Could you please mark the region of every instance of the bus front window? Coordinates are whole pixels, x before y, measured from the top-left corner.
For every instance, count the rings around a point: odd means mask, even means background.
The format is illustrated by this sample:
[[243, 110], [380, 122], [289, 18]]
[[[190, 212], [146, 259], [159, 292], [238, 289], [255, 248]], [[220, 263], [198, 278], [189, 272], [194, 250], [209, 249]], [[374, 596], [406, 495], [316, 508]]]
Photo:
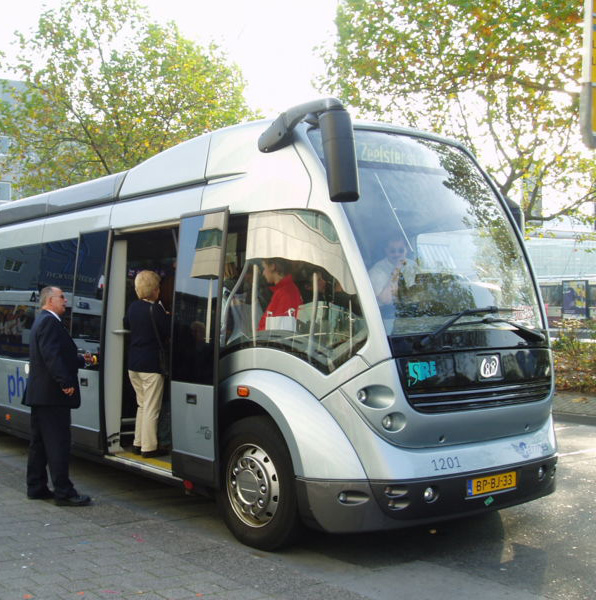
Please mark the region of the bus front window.
[[498, 313], [491, 324], [479, 324], [487, 328], [512, 328], [495, 319], [512, 321], [527, 328], [542, 328], [537, 297], [527, 265], [513, 229], [488, 183], [470, 158], [458, 148], [432, 140], [382, 132], [357, 130], [355, 134], [361, 189], [361, 200], [344, 206], [368, 270], [388, 335], [408, 335], [435, 331], [450, 317], [463, 311], [475, 312], [458, 320], [459, 328], [472, 321], [478, 326], [480, 308], [498, 307]]

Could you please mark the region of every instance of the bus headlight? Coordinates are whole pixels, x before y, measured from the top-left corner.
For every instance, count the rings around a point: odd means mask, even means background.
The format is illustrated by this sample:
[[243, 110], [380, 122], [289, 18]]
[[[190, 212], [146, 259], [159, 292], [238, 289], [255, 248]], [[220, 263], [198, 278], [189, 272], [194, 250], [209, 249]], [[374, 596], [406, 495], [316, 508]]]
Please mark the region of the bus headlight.
[[393, 416], [390, 414], [383, 416], [382, 422], [382, 426], [387, 430], [391, 431], [393, 427]]
[[391, 432], [395, 432], [399, 431], [405, 427], [405, 423], [406, 421], [405, 416], [401, 413], [395, 412], [387, 414], [382, 418], [381, 423], [382, 427], [387, 431]]
[[356, 393], [356, 400], [361, 404], [368, 408], [375, 409], [386, 410], [395, 404], [395, 395], [390, 387], [382, 385], [371, 385], [360, 389]]

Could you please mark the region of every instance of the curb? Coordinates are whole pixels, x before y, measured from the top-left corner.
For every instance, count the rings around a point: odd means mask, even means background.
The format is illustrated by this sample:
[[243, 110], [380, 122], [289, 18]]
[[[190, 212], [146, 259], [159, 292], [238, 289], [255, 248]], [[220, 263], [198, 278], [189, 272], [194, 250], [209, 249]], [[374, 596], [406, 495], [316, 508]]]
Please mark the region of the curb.
[[596, 415], [592, 415], [575, 413], [564, 412], [558, 411], [553, 411], [553, 416], [555, 421], [591, 425], [596, 425]]

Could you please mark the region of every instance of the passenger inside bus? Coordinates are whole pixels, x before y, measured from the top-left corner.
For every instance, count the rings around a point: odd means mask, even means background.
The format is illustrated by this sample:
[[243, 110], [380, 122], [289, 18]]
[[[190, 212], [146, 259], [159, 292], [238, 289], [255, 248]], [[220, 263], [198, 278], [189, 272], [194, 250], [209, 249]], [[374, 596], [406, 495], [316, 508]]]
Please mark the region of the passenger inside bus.
[[302, 298], [299, 290], [294, 281], [291, 271], [291, 262], [283, 258], [275, 257], [262, 260], [263, 268], [263, 276], [269, 285], [273, 295], [259, 322], [258, 330], [273, 329], [294, 330], [299, 307], [302, 303]]
[[297, 280], [297, 284], [301, 292], [305, 304], [313, 302], [316, 296], [317, 302], [328, 305], [332, 305], [360, 312], [357, 294], [349, 294], [344, 291], [339, 281], [332, 276], [323, 268], [303, 263]]
[[302, 296], [305, 303], [308, 303], [313, 301], [316, 295], [317, 300], [322, 301], [330, 300], [332, 284], [329, 282], [320, 269], [310, 269], [306, 267], [301, 268]]
[[137, 274], [134, 283], [138, 299], [129, 306], [125, 319], [124, 326], [131, 331], [128, 361], [128, 373], [136, 395], [137, 407], [133, 448], [133, 453], [139, 454], [144, 458], [151, 458], [166, 455], [170, 451], [158, 445], [158, 424], [162, 403], [165, 376], [159, 355], [162, 348], [167, 347], [167, 339], [169, 332], [169, 318], [163, 308], [158, 302], [160, 277], [154, 271], [144, 270]]

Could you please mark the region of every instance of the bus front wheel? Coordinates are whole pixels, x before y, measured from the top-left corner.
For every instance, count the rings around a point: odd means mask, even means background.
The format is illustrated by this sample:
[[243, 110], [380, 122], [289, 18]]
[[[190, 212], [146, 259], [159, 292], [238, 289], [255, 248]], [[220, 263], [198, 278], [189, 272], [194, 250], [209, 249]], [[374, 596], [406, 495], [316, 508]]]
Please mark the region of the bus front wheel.
[[222, 463], [222, 483], [219, 502], [225, 523], [238, 540], [247, 545], [264, 550], [273, 550], [289, 544], [295, 539], [300, 529], [293, 468], [287, 447], [280, 432], [270, 419], [261, 416], [243, 419], [231, 425], [224, 435]]

